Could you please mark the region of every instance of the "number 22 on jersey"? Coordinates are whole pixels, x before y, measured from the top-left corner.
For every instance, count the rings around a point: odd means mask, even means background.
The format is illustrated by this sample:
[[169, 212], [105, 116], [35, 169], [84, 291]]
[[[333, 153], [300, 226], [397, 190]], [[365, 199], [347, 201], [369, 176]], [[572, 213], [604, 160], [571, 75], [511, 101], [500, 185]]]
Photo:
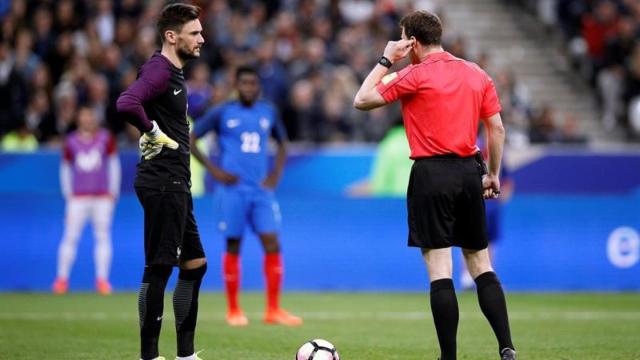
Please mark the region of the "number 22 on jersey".
[[260, 144], [260, 134], [256, 132], [241, 132], [241, 151], [245, 153], [259, 153], [261, 149]]

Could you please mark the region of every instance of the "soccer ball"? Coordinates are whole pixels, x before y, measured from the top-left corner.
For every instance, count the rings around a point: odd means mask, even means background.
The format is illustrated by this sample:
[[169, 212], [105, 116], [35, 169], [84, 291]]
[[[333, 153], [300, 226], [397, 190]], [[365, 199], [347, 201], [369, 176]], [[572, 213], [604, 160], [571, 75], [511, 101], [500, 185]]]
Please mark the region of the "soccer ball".
[[323, 339], [315, 339], [307, 342], [302, 345], [297, 352], [296, 356], [296, 360], [339, 360], [340, 358], [338, 353], [334, 345], [327, 341]]

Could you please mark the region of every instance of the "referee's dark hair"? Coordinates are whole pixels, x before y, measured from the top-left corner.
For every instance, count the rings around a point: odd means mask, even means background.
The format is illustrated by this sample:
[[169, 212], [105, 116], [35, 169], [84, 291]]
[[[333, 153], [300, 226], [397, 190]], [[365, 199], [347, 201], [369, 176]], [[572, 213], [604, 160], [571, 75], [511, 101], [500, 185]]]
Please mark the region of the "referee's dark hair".
[[236, 81], [238, 81], [240, 77], [244, 74], [251, 74], [257, 76], [258, 76], [258, 72], [257, 72], [256, 68], [253, 67], [248, 65], [243, 65], [238, 67], [236, 71], [235, 76]]
[[200, 14], [201, 9], [197, 6], [183, 3], [172, 3], [165, 6], [162, 10], [157, 23], [157, 29], [159, 33], [161, 41], [164, 42], [165, 38], [165, 31], [172, 30], [179, 33], [184, 24], [190, 21], [198, 19]]
[[440, 45], [442, 36], [442, 24], [438, 16], [428, 11], [420, 10], [422, 11], [416, 11], [403, 17], [400, 21], [400, 26], [404, 28], [404, 31], [407, 38], [415, 37], [418, 42], [424, 46], [435, 45]]

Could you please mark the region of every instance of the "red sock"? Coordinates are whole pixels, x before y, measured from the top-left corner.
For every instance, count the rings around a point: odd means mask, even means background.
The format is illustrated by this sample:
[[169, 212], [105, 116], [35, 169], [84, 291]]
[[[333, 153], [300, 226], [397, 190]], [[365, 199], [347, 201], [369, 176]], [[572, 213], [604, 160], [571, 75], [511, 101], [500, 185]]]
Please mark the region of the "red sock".
[[279, 309], [279, 298], [282, 281], [283, 270], [282, 261], [280, 253], [266, 253], [264, 259], [264, 270], [266, 281], [267, 305], [267, 311]]
[[239, 255], [228, 253], [224, 253], [223, 260], [223, 279], [224, 279], [229, 312], [239, 311], [240, 309], [238, 299], [240, 276]]

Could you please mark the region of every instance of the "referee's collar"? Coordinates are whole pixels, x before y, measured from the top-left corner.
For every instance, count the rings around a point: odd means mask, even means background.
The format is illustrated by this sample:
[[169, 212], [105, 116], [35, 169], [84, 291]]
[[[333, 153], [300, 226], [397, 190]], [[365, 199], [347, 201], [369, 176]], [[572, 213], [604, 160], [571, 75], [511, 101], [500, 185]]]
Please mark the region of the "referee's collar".
[[426, 58], [421, 63], [432, 62], [437, 60], [441, 60], [454, 58], [455, 57], [448, 52], [444, 50], [438, 52], [432, 53], [426, 56]]

